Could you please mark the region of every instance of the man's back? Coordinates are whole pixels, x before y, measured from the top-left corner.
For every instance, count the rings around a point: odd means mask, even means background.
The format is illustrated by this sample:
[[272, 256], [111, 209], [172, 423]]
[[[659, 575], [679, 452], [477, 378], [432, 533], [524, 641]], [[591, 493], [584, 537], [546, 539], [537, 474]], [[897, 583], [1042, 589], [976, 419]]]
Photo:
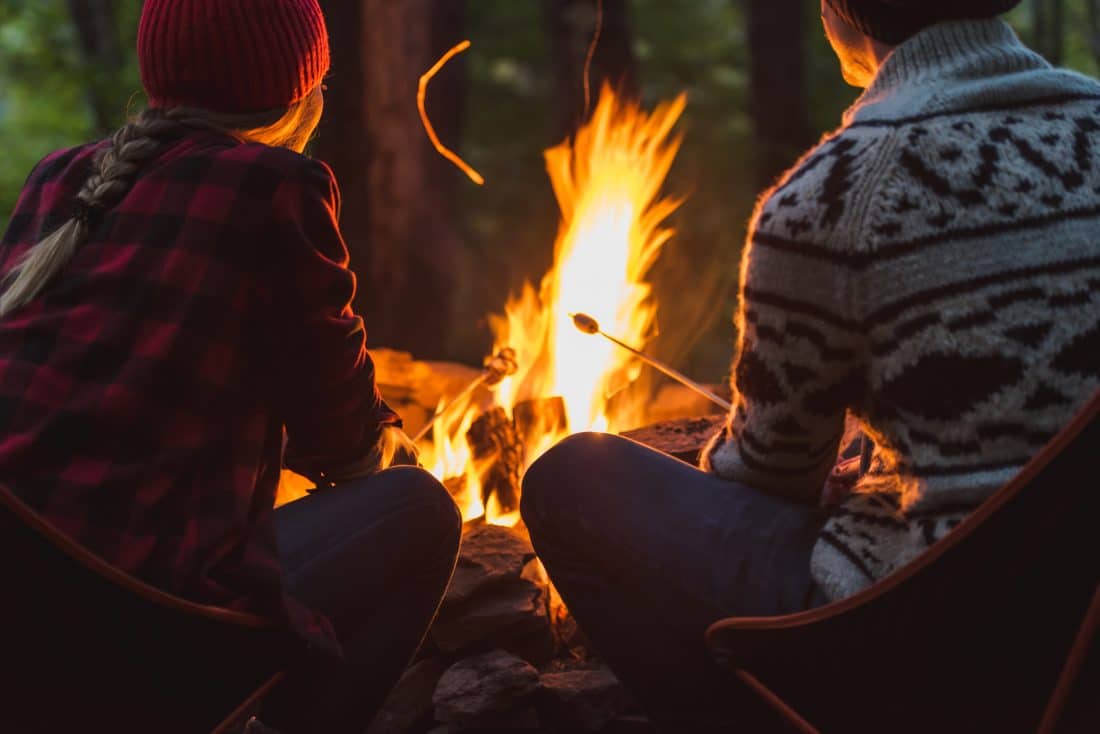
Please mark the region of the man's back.
[[723, 476], [805, 495], [814, 492], [830, 463], [846, 407], [857, 414], [878, 444], [871, 470], [825, 528], [814, 556], [815, 577], [833, 598], [849, 594], [904, 564], [946, 532], [1020, 468], [1100, 383], [1100, 163], [1100, 83], [1052, 68], [1021, 45], [1007, 25], [990, 20], [935, 25], [906, 42], [889, 57], [869, 90], [846, 116], [844, 127], [807, 156], [763, 202], [755, 222], [745, 269], [742, 347], [736, 380], [742, 394], [730, 435], [739, 437], [715, 446], [709, 465]]

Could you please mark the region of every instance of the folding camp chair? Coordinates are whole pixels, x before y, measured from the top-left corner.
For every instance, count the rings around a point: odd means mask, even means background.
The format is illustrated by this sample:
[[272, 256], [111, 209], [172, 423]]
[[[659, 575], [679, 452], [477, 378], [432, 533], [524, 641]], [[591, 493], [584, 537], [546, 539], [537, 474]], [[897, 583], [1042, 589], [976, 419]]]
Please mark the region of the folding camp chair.
[[224, 732], [242, 725], [254, 704], [275, 685], [300, 646], [291, 633], [260, 617], [186, 601], [153, 588], [107, 564], [47, 524], [6, 487], [0, 489], [0, 731], [33, 734], [41, 732], [181, 733]]
[[707, 643], [718, 661], [769, 705], [790, 731], [835, 733], [980, 732], [1100, 732], [1100, 654], [1096, 636], [1100, 618], [1100, 393], [1013, 479], [942, 540], [909, 565], [853, 597], [811, 611], [774, 618], [731, 618], [717, 622], [707, 633]]

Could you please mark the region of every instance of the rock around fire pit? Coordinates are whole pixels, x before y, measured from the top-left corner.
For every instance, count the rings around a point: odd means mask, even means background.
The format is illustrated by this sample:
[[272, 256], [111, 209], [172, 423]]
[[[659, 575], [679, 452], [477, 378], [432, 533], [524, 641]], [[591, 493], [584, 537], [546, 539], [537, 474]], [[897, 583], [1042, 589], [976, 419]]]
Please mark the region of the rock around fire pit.
[[[431, 733], [497, 730], [551, 732], [647, 732], [654, 731], [612, 672], [589, 650], [585, 637], [553, 589], [522, 525], [511, 529], [475, 520], [465, 525], [462, 550], [454, 578], [420, 656], [399, 681], [368, 734]], [[406, 428], [414, 432], [442, 398], [459, 391], [478, 371], [459, 365], [419, 362], [405, 354], [381, 350], [375, 353], [383, 396], [406, 418]], [[624, 434], [691, 463], [724, 418], [708, 414], [712, 406], [688, 390], [666, 385], [651, 406], [650, 415], [664, 423]], [[521, 407], [510, 420], [502, 411], [494, 412], [488, 394], [477, 393], [473, 399], [484, 411], [467, 436], [474, 455], [508, 456], [529, 423]], [[496, 493], [507, 506], [518, 504], [519, 467], [516, 461], [503, 461], [497, 473], [487, 475]], [[684, 419], [685, 414], [707, 417]]]
[[368, 734], [510, 730], [550, 732], [646, 732], [653, 731], [613, 674], [588, 652], [580, 632], [551, 587], [524, 530], [469, 522], [464, 530], [463, 547], [453, 581], [418, 661], [404, 673]]

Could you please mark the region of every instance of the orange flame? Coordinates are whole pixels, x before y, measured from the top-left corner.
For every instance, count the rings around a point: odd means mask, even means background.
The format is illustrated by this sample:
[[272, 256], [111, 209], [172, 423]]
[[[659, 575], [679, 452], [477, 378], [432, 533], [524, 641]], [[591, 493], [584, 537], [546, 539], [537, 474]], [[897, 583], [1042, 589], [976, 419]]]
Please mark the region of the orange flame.
[[[560, 416], [535, 414], [536, 430], [527, 430], [526, 461], [528, 465], [567, 433], [586, 430], [626, 430], [645, 422], [648, 393], [632, 389], [641, 371], [636, 358], [604, 340], [576, 331], [568, 314], [575, 312], [587, 313], [629, 344], [641, 345], [651, 338], [656, 326], [656, 307], [647, 277], [662, 248], [674, 232], [663, 224], [680, 201], [660, 197], [660, 190], [681, 142], [670, 134], [686, 103], [684, 95], [647, 113], [604, 86], [592, 116], [573, 138], [545, 152], [546, 165], [562, 215], [552, 266], [537, 287], [529, 283], [506, 304], [504, 315], [489, 317], [498, 349], [506, 345], [516, 350], [519, 371], [497, 386], [493, 399], [511, 414], [518, 404], [535, 399], [561, 397], [568, 424], [562, 426]], [[465, 476], [465, 494], [460, 500], [466, 520], [487, 513], [488, 522], [511, 525], [519, 518], [501, 515], [491, 496], [484, 508], [464, 435], [479, 408], [456, 406], [452, 426], [436, 432], [432, 443], [421, 447], [426, 465], [441, 478]]]

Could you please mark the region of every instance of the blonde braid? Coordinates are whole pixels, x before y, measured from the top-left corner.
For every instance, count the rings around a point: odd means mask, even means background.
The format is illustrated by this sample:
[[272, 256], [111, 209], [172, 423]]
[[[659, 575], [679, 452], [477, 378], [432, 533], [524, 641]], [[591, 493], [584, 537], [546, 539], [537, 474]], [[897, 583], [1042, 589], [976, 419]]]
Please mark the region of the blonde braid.
[[321, 99], [318, 89], [312, 94], [290, 107], [254, 113], [228, 114], [192, 108], [148, 109], [114, 133], [108, 144], [97, 153], [93, 161], [93, 171], [77, 193], [73, 216], [30, 249], [0, 282], [0, 318], [31, 301], [72, 258], [102, 214], [119, 203], [131, 189], [138, 174], [173, 142], [194, 129], [214, 130], [232, 135], [241, 140], [302, 150], [319, 119]]
[[96, 154], [93, 163], [93, 171], [76, 195], [77, 203], [72, 217], [30, 249], [4, 278], [4, 289], [0, 297], [0, 318], [31, 301], [71, 259], [80, 245], [85, 241], [95, 223], [104, 211], [118, 204], [129, 191], [141, 169], [160, 154], [164, 148], [186, 131], [187, 125], [175, 119], [173, 114], [155, 110], [146, 110], [137, 118], [118, 130], [107, 145]]

